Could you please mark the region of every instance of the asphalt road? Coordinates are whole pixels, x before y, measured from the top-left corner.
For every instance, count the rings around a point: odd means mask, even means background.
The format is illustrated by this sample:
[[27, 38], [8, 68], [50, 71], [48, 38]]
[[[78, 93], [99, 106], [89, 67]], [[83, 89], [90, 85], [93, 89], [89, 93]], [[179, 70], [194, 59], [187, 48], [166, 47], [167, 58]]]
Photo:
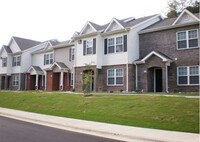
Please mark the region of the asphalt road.
[[0, 142], [120, 142], [116, 140], [115, 140], [98, 137], [84, 134], [68, 131], [58, 129], [44, 126], [30, 123], [17, 120], [4, 117], [0, 116]]

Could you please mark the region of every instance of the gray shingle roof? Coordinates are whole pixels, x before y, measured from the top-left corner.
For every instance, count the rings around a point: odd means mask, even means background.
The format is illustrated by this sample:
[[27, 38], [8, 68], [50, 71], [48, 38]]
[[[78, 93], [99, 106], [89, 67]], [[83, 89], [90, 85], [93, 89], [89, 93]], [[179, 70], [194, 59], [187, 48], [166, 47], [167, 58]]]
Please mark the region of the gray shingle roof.
[[60, 67], [60, 68], [64, 69], [69, 68], [62, 62], [54, 62], [57, 63]]
[[36, 71], [42, 71], [42, 69], [38, 66], [32, 66], [32, 68]]
[[6, 51], [8, 53], [12, 53], [12, 52], [9, 46], [3, 45], [3, 47]]
[[41, 42], [28, 39], [17, 37], [13, 36], [13, 40], [14, 39], [21, 50], [22, 51], [28, 49], [37, 45], [41, 43]]

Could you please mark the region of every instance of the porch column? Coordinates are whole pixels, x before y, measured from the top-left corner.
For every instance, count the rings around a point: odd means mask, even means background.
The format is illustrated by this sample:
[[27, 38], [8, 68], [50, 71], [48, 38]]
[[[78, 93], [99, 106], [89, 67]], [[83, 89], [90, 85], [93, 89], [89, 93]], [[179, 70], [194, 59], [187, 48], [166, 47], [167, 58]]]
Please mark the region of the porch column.
[[38, 90], [38, 78], [39, 78], [38, 74], [36, 74], [36, 78], [35, 89]]
[[63, 71], [61, 71], [60, 76], [60, 90], [63, 90], [63, 78], [64, 74]]

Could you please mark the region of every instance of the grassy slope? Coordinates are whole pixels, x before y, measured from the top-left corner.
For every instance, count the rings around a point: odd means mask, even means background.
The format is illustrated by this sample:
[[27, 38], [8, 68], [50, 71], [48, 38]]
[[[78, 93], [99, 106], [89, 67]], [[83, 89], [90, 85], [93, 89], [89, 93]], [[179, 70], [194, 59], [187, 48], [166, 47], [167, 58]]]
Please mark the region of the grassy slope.
[[144, 127], [170, 130], [191, 132], [198, 133], [199, 131], [199, 99], [191, 99], [175, 97], [153, 96], [138, 96], [102, 95], [97, 95], [90, 97], [84, 97], [81, 95], [74, 95], [59, 93], [49, 93], [27, 92], [0, 92], [0, 106], [9, 108], [22, 110], [40, 113], [73, 118], [103, 122], [106, 122], [118, 124], [127, 125]]

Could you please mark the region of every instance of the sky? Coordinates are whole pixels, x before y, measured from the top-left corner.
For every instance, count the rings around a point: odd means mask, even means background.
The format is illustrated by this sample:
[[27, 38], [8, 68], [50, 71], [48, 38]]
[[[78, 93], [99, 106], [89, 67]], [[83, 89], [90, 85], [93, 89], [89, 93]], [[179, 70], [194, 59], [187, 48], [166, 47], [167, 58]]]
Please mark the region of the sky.
[[0, 47], [3, 45], [8, 45], [9, 42], [12, 36], [22, 37], [23, 38], [32, 39], [38, 41], [44, 41], [52, 39], [57, 39], [61, 41], [69, 40], [73, 35], [75, 31], [80, 32], [88, 20], [100, 25], [102, 25], [110, 22], [113, 17], [120, 19], [131, 17], [139, 18], [156, 14], [166, 15], [167, 9], [167, 0], [0, 0]]

